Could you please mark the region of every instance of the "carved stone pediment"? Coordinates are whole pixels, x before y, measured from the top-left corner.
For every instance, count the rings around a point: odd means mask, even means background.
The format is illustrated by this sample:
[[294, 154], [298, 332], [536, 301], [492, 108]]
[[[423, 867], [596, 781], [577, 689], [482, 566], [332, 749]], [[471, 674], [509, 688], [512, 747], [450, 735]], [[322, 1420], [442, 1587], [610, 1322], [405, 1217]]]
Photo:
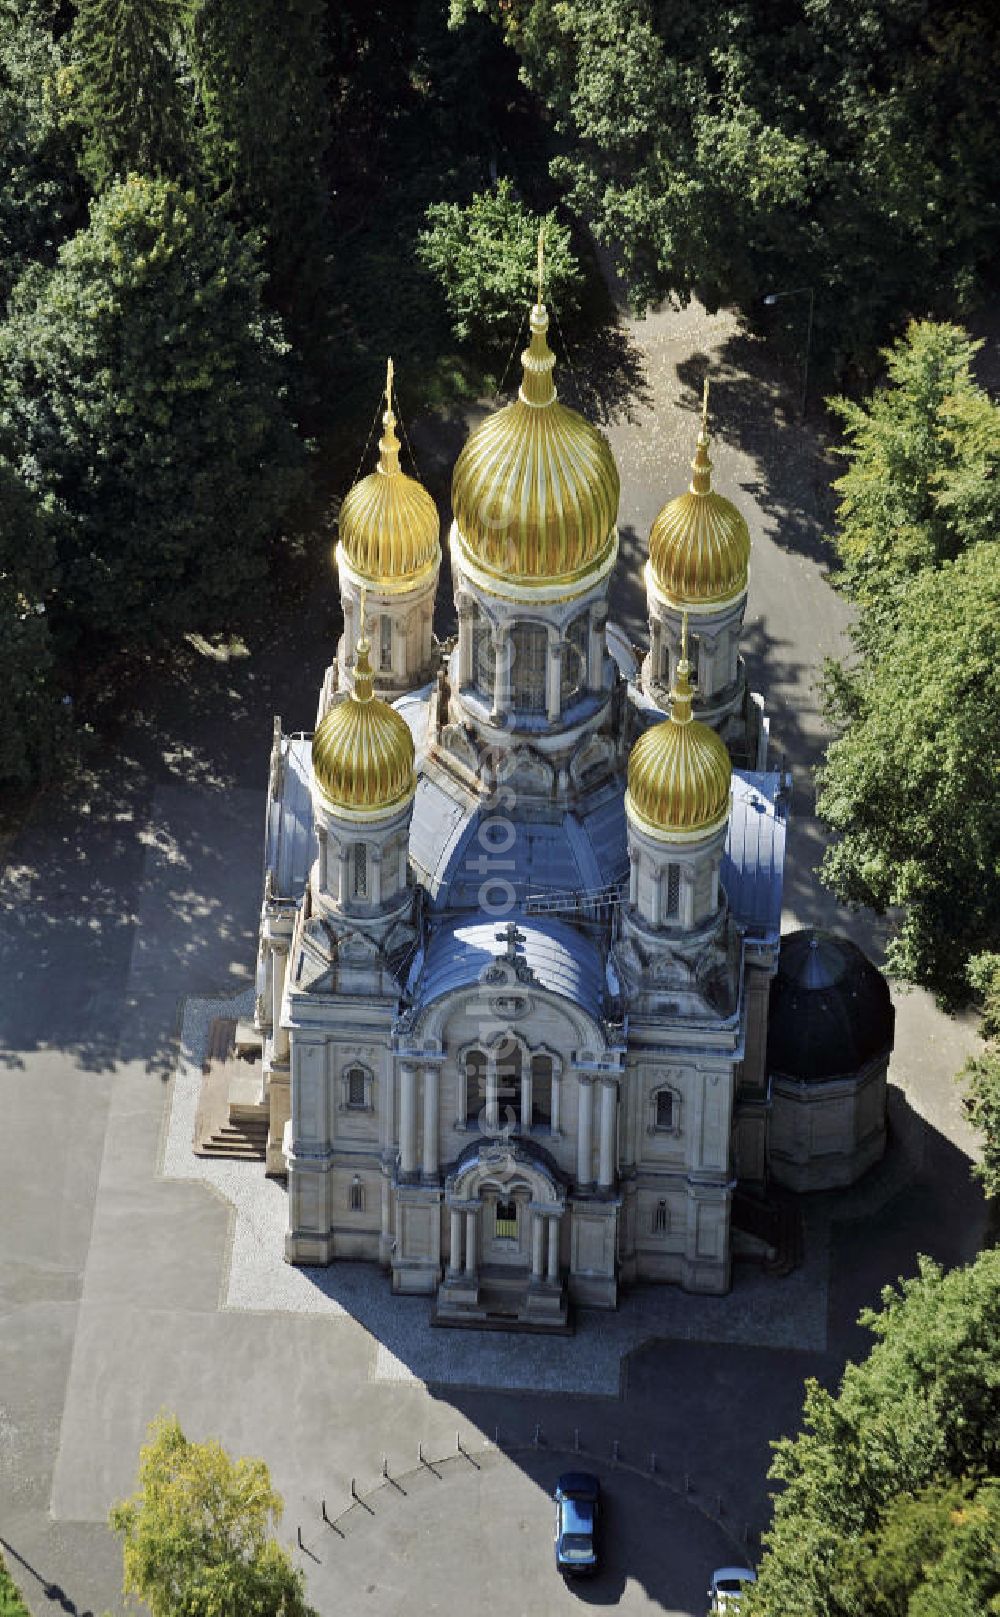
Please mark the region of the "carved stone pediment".
[[616, 749], [614, 743], [605, 737], [591, 735], [578, 749], [570, 762], [570, 774], [577, 788], [582, 786], [588, 778], [592, 779], [598, 774], [604, 771], [610, 772], [614, 769], [616, 760]]
[[479, 759], [475, 746], [463, 726], [457, 723], [450, 723], [443, 726], [440, 737], [442, 747], [452, 756], [473, 774], [478, 773]]
[[497, 782], [538, 795], [551, 795], [554, 786], [555, 773], [552, 767], [534, 750], [526, 746], [520, 746], [511, 752], [501, 761], [497, 771]]

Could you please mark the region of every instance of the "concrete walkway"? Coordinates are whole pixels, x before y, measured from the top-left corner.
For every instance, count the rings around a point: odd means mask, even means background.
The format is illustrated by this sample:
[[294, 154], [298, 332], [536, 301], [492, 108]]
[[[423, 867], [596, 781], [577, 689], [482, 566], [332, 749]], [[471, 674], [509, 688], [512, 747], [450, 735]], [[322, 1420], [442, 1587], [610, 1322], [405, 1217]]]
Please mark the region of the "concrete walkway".
[[[475, 1452], [498, 1426], [516, 1448], [478, 1481], [426, 1494], [404, 1525], [406, 1574], [430, 1601], [444, 1555], [460, 1581], [460, 1546], [474, 1541], [481, 1575], [460, 1590], [517, 1588], [514, 1609], [535, 1610], [563, 1596], [549, 1565], [548, 1474], [530, 1442], [537, 1424], [561, 1447], [580, 1429], [586, 1447], [642, 1468], [654, 1448], [670, 1489], [690, 1478], [699, 1504], [722, 1502], [722, 1526], [670, 1495], [668, 1555], [645, 1559], [625, 1526], [619, 1568], [596, 1599], [632, 1609], [698, 1613], [712, 1558], [725, 1557], [725, 1524], [765, 1524], [769, 1440], [797, 1424], [805, 1375], [835, 1380], [846, 1353], [865, 1351], [856, 1312], [923, 1250], [955, 1263], [976, 1251], [983, 1206], [968, 1177], [969, 1140], [951, 1078], [975, 1040], [972, 1024], [945, 1020], [923, 994], [899, 995], [891, 1155], [848, 1204], [816, 1199], [809, 1228], [827, 1230], [828, 1254], [811, 1245], [807, 1259], [826, 1276], [821, 1317], [793, 1339], [709, 1332], [693, 1343], [677, 1320], [685, 1299], [671, 1294], [661, 1317], [629, 1343], [617, 1387], [600, 1376], [530, 1392], [501, 1374], [474, 1382], [426, 1359], [427, 1352], [468, 1354], [468, 1338], [439, 1348], [418, 1320], [404, 1349], [375, 1290], [324, 1312], [278, 1310], [276, 1294], [236, 1307], [230, 1293], [236, 1225], [222, 1186], [162, 1177], [172, 1083], [186, 1001], [235, 997], [252, 982], [270, 715], [280, 710], [289, 728], [308, 727], [335, 626], [334, 579], [292, 609], [268, 646], [232, 660], [180, 658], [174, 686], [139, 690], [131, 721], [70, 794], [45, 798], [11, 850], [0, 893], [0, 1027], [4, 1122], [0, 1135], [0, 1541], [34, 1613], [121, 1611], [119, 1550], [104, 1526], [108, 1504], [131, 1487], [146, 1423], [162, 1406], [175, 1410], [193, 1437], [217, 1434], [233, 1452], [264, 1455], [286, 1500], [285, 1532], [312, 1547], [322, 1498], [347, 1505], [352, 1476], [370, 1490], [386, 1454], [394, 1473], [413, 1470], [420, 1442], [432, 1456], [454, 1455], [456, 1430]], [[787, 422], [762, 352], [725, 319], [690, 310], [623, 327], [615, 363], [633, 391], [628, 422], [608, 385], [609, 429], [622, 470], [624, 562], [616, 583], [615, 615], [640, 632], [643, 542], [652, 514], [686, 480], [705, 365], [713, 369], [716, 483], [746, 510], [755, 542], [748, 647], [754, 685], [767, 695], [775, 744], [797, 773], [787, 920], [842, 924], [870, 949], [880, 941], [863, 917], [842, 917], [810, 873], [822, 840], [810, 812], [809, 769], [822, 743], [815, 684], [822, 654], [839, 649], [846, 613], [824, 581], [820, 492], [830, 471], [809, 432]], [[320, 1610], [392, 1610], [404, 1551], [390, 1526], [384, 1535], [359, 1533], [333, 1571], [301, 1555]], [[608, 1482], [637, 1523], [661, 1519], [648, 1482], [626, 1472]]]

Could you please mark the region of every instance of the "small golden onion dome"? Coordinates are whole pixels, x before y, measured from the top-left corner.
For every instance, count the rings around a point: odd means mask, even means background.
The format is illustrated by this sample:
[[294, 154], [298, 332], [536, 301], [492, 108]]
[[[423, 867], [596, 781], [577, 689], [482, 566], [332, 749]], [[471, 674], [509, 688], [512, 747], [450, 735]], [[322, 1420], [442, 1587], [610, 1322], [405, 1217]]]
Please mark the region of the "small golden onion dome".
[[726, 747], [712, 727], [692, 718], [692, 688], [687, 653], [685, 625], [682, 653], [672, 690], [670, 717], [641, 735], [629, 755], [626, 808], [642, 829], [661, 839], [694, 837], [719, 828], [728, 819], [732, 768]]
[[407, 723], [393, 707], [374, 695], [368, 641], [364, 637], [358, 642], [352, 694], [328, 710], [315, 732], [311, 751], [315, 783], [332, 808], [365, 819], [402, 805], [415, 792], [414, 745]]
[[681, 605], [726, 602], [747, 588], [751, 542], [747, 524], [735, 505], [712, 489], [707, 427], [708, 385], [706, 381], [702, 422], [692, 467], [693, 477], [689, 490], [665, 505], [653, 522], [649, 542], [649, 558], [653, 576], [664, 595]]
[[577, 412], [559, 403], [552, 377], [555, 360], [547, 342], [548, 314], [540, 299], [530, 312], [530, 344], [522, 355], [523, 378], [517, 399], [484, 421], [467, 439], [454, 468], [452, 499], [455, 521], [469, 559], [490, 576], [520, 585], [573, 583], [597, 569], [613, 554], [620, 488], [618, 471], [608, 441]]
[[392, 409], [393, 368], [391, 359], [387, 363], [386, 400], [378, 468], [355, 484], [343, 501], [339, 516], [340, 551], [355, 572], [375, 587], [408, 584], [435, 568], [440, 561], [439, 515], [432, 497], [420, 483], [401, 471], [399, 459], [400, 444], [395, 432], [396, 419]]

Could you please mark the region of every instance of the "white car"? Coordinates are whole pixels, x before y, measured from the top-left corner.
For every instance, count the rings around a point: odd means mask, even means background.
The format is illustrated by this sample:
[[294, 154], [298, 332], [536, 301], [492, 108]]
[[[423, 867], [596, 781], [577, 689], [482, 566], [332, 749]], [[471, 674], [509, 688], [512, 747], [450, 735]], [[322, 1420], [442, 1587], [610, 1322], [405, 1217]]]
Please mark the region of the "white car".
[[749, 1568], [728, 1566], [716, 1569], [713, 1573], [708, 1595], [711, 1601], [710, 1610], [711, 1617], [718, 1614], [735, 1614], [739, 1612], [745, 1587], [757, 1583], [756, 1573]]

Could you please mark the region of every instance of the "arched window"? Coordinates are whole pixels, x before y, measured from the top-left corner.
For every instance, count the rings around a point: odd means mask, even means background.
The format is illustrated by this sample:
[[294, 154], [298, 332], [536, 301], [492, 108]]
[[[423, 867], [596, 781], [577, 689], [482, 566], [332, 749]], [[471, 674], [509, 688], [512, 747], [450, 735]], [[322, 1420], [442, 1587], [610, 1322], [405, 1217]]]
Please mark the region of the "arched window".
[[382, 614], [380, 620], [379, 669], [383, 672], [392, 672], [392, 620], [390, 614]]
[[586, 684], [589, 631], [589, 613], [582, 613], [570, 623], [566, 634], [561, 667], [561, 700], [564, 707], [586, 688]]
[[551, 1127], [552, 1099], [553, 1063], [551, 1056], [540, 1054], [532, 1055], [531, 1068], [532, 1083], [531, 1087], [532, 1105], [531, 1123], [533, 1127]]
[[355, 1174], [350, 1187], [350, 1209], [354, 1212], [363, 1212], [365, 1208], [365, 1187], [359, 1176]]
[[355, 1110], [371, 1110], [373, 1103], [373, 1076], [369, 1069], [358, 1063], [353, 1063], [344, 1069], [341, 1076], [343, 1093], [342, 1102], [344, 1107]]
[[368, 896], [368, 853], [367, 844], [362, 841], [355, 845], [354, 856], [354, 897], [363, 899]]
[[660, 1090], [656, 1096], [656, 1103], [655, 1126], [659, 1129], [671, 1130], [674, 1125], [674, 1116], [675, 1106], [673, 1093], [669, 1090]]
[[653, 1234], [665, 1234], [668, 1229], [668, 1209], [666, 1200], [661, 1199], [654, 1205], [651, 1225]]
[[512, 1038], [506, 1036], [496, 1048], [497, 1118], [501, 1129], [523, 1121], [521, 1117], [521, 1096], [522, 1052], [519, 1044]]
[[667, 1083], [652, 1091], [649, 1102], [649, 1127], [652, 1132], [672, 1134], [676, 1136], [680, 1135], [681, 1094]]
[[546, 674], [548, 655], [548, 630], [543, 624], [519, 623], [512, 629], [511, 640], [513, 701], [516, 708], [529, 713], [544, 713], [547, 707], [546, 686]]
[[488, 698], [492, 698], [495, 682], [495, 672], [496, 656], [493, 638], [493, 629], [489, 620], [480, 611], [477, 605], [472, 610], [469, 631], [473, 638], [473, 681], [477, 688]]
[[464, 1083], [465, 1087], [465, 1118], [468, 1125], [476, 1125], [486, 1105], [487, 1091], [487, 1058], [482, 1050], [470, 1050], [465, 1057]]
[[665, 877], [665, 891], [664, 916], [670, 918], [675, 918], [679, 915], [680, 895], [680, 866], [674, 862], [667, 866]]

